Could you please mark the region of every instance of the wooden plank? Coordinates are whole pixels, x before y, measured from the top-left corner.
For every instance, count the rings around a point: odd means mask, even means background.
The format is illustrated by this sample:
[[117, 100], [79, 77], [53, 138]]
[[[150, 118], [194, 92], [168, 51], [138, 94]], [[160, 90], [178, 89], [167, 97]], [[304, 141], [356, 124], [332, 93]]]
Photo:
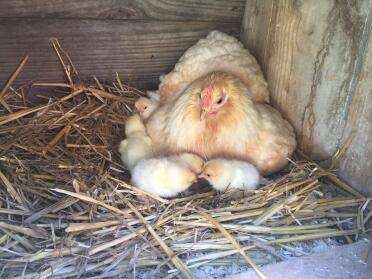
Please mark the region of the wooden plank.
[[[320, 0], [306, 1], [284, 0], [247, 0], [242, 37], [245, 44], [256, 56], [263, 65], [263, 70], [268, 79], [272, 102], [292, 123], [297, 133], [299, 146], [309, 155], [315, 159], [327, 159], [341, 146], [348, 134], [345, 129], [350, 117], [357, 119], [361, 126], [366, 129], [367, 122], [360, 119], [371, 117], [362, 113], [351, 117], [350, 112], [356, 109], [349, 105], [352, 99], [358, 102], [359, 97], [365, 101], [366, 92], [372, 88], [365, 85], [360, 85], [365, 89], [357, 90], [360, 77], [360, 70], [367, 48], [360, 42], [368, 41], [371, 11], [371, 0], [351, 1], [324, 1]], [[371, 180], [372, 171], [367, 156], [362, 155], [362, 148], [352, 151], [353, 156], [362, 160], [356, 166], [355, 159], [348, 168], [357, 168], [359, 173], [363, 173], [364, 177], [357, 180], [361, 183], [359, 189], [366, 192], [367, 186], [371, 188]], [[354, 170], [343, 177], [350, 182], [357, 178]], [[371, 142], [371, 137], [365, 136], [358, 143], [366, 144]], [[350, 121], [356, 124], [356, 119]], [[370, 68], [365, 70], [370, 73]], [[364, 130], [360, 128], [359, 133]]]
[[124, 81], [144, 88], [153, 87], [158, 83], [158, 76], [171, 70], [176, 62], [186, 49], [212, 30], [217, 29], [237, 36], [239, 32], [239, 25], [235, 23], [196, 22], [153, 21], [83, 20], [17, 19], [0, 19], [0, 84], [4, 83], [24, 55], [29, 55], [29, 60], [16, 80], [16, 84], [22, 84], [31, 80], [44, 81], [63, 81], [63, 73], [56, 56], [52, 49], [49, 38], [54, 37], [58, 38], [63, 47], [70, 55], [73, 61], [77, 66], [81, 76], [88, 79], [95, 75], [101, 80], [106, 81], [113, 80], [116, 71]]
[[27, 0], [13, 0], [9, 1], [0, 1], [0, 17], [7, 18], [23, 17], [42, 18], [51, 18], [55, 19], [68, 18], [105, 19], [149, 19], [168, 20], [219, 21], [240, 23], [243, 15], [245, 0], [232, 0], [228, 1], [224, 0], [146, 0], [74, 0], [35, 0], [31, 1]]
[[245, 15], [243, 18], [241, 30], [242, 33], [241, 40], [243, 43], [251, 52], [254, 55], [261, 66], [264, 73], [266, 73], [267, 57], [267, 51], [268, 41], [270, 37], [270, 27], [272, 8], [272, 1], [263, 1], [260, 3], [252, 3], [252, 1], [247, 1], [247, 4], [245, 8]]
[[372, 36], [370, 36], [367, 45], [367, 52], [364, 56], [363, 62], [358, 80], [356, 82], [356, 90], [352, 97], [350, 105], [348, 109], [349, 110], [342, 142], [346, 141], [350, 135], [354, 135], [353, 140], [341, 162], [339, 171], [341, 178], [347, 181], [355, 188], [370, 198], [372, 194], [372, 109]]

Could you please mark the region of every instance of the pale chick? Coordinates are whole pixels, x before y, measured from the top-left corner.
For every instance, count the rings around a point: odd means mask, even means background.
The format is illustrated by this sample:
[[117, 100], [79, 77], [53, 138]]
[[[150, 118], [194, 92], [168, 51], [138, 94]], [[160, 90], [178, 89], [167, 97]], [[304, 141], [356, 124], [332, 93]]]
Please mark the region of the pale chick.
[[247, 162], [235, 160], [219, 159], [208, 161], [205, 165], [202, 172], [199, 177], [207, 180], [211, 185], [215, 189], [219, 191], [224, 191], [228, 188], [255, 190], [260, 183], [261, 177], [257, 169], [251, 164]]
[[167, 158], [153, 158], [140, 161], [133, 169], [131, 173], [132, 176], [131, 180], [132, 184], [141, 189], [153, 194], [163, 197], [173, 197], [185, 190], [197, 180], [197, 175], [188, 168], [181, 165]]
[[178, 154], [170, 156], [168, 158], [173, 161], [181, 165], [190, 169], [195, 173], [199, 174], [202, 170], [205, 162], [204, 161], [200, 156], [196, 155], [197, 154], [183, 152], [183, 153]]
[[164, 76], [160, 77], [161, 82], [159, 86], [161, 105], [180, 94], [195, 80], [211, 72], [217, 71], [221, 71], [232, 74], [238, 77], [249, 90], [252, 100], [260, 102], [269, 102], [269, 93], [267, 83], [256, 60], [248, 50], [244, 47], [242, 43], [235, 38], [219, 31], [211, 31], [206, 38], [201, 39], [184, 53], [171, 72]]
[[139, 114], [142, 119], [145, 120], [157, 109], [159, 105], [159, 101], [156, 101], [158, 100], [152, 98], [140, 97], [135, 103], [135, 107]]
[[128, 118], [125, 124], [126, 139], [121, 141], [119, 147], [119, 152], [121, 155], [121, 159], [125, 166], [130, 170], [141, 160], [149, 158], [153, 156], [152, 147], [152, 143], [151, 139], [147, 136], [145, 126], [140, 118], [137, 114]]
[[296, 140], [293, 128], [281, 115], [279, 111], [264, 103], [254, 101], [247, 88], [238, 77], [222, 72], [213, 72], [191, 83], [182, 94], [159, 107], [149, 118], [146, 122], [146, 129], [153, 143], [153, 148], [155, 156], [166, 156], [183, 152], [188, 152], [196, 154], [208, 160], [219, 158], [228, 158], [250, 162], [258, 168], [261, 174], [266, 175], [273, 173], [283, 168], [288, 162], [287, 158], [292, 154], [296, 146]]

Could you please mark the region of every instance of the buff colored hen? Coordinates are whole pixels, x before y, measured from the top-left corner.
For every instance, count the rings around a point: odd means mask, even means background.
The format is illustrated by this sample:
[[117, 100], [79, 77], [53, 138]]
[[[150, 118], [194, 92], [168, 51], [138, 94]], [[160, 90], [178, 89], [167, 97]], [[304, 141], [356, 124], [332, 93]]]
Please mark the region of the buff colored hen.
[[270, 174], [283, 168], [287, 163], [287, 159], [293, 152], [296, 146], [295, 134], [291, 125], [283, 118], [279, 112], [267, 104], [255, 101], [254, 94], [235, 76], [221, 72], [215, 72], [200, 78], [190, 84], [184, 91], [170, 99], [156, 110], [147, 121], [146, 126], [147, 132], [152, 140], [154, 153], [161, 156], [176, 154], [183, 152], [195, 153], [209, 160], [216, 158], [236, 159], [249, 162], [258, 168], [262, 175]]

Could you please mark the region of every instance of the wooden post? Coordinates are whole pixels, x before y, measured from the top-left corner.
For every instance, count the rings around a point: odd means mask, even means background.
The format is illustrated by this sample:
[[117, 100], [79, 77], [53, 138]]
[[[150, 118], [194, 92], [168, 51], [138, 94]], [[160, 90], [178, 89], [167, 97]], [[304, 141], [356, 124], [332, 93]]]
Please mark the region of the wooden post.
[[371, 29], [371, 0], [354, 1], [338, 0], [247, 0], [245, 15], [243, 20], [241, 37], [245, 45], [258, 59], [269, 82], [272, 104], [282, 112], [294, 126], [297, 133], [299, 146], [311, 157], [322, 160], [331, 157], [342, 145], [351, 133], [355, 132], [355, 136], [340, 166], [340, 175], [355, 188], [368, 195], [372, 195], [372, 111], [371, 74], [372, 70]]

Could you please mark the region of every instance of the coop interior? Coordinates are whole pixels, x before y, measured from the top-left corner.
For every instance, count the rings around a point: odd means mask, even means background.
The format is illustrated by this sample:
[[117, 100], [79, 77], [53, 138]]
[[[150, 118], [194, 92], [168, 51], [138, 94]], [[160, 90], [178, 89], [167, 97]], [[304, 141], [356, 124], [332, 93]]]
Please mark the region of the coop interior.
[[[371, 91], [372, 85], [371, 4], [369, 0], [352, 1], [242, 0], [162, 1], [158, 0], [88, 1], [8, 0], [0, 3], [0, 278], [368, 278], [372, 268], [370, 251], [372, 175], [372, 109]], [[164, 75], [171, 73], [182, 55], [215, 29], [227, 34], [234, 44], [249, 51], [241, 61], [252, 55], [260, 67], [246, 75], [253, 85], [258, 76], [268, 83], [269, 104], [254, 102], [252, 106], [270, 106], [280, 112], [295, 132], [296, 150], [286, 158], [287, 165], [266, 176], [258, 188], [216, 190], [204, 179], [169, 198], [152, 191], [161, 185], [148, 184], [149, 190], [132, 184], [130, 169], [122, 161], [118, 148], [121, 141], [126, 139], [126, 120], [138, 111], [134, 103], [149, 90], [156, 94]], [[219, 71], [230, 68], [223, 54], [215, 61], [205, 60], [202, 53], [200, 60], [192, 60], [193, 70], [185, 73], [182, 82], [200, 69], [209, 69], [213, 63], [221, 65]], [[160, 90], [160, 109], [164, 104]]]

